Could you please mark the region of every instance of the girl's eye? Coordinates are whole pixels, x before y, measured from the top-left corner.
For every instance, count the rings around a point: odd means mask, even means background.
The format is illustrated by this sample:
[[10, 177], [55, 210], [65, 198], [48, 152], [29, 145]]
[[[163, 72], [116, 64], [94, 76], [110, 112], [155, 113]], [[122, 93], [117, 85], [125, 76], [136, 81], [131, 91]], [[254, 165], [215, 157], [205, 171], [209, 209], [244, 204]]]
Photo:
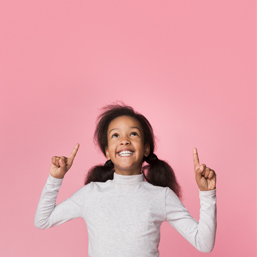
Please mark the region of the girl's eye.
[[134, 136], [138, 136], [138, 133], [136, 132], [132, 132], [131, 135]]
[[114, 134], [110, 137], [114, 138], [118, 137], [118, 134], [116, 133]]

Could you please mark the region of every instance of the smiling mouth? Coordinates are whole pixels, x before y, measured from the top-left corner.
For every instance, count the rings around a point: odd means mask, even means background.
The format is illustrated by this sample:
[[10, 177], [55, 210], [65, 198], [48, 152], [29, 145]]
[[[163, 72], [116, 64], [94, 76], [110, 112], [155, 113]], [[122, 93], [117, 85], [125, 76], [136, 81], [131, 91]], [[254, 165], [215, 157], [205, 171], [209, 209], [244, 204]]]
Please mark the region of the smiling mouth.
[[124, 157], [130, 156], [134, 153], [131, 151], [122, 151], [118, 153], [118, 155]]

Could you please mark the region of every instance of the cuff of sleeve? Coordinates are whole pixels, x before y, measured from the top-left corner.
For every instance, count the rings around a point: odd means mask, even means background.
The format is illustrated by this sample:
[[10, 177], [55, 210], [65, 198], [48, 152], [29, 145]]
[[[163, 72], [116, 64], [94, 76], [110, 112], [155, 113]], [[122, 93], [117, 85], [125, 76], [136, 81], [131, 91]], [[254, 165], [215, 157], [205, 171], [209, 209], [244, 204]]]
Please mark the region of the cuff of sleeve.
[[63, 179], [61, 179], [53, 177], [49, 172], [48, 181], [55, 184], [62, 184]]
[[206, 191], [203, 191], [199, 190], [199, 195], [202, 196], [215, 196], [216, 194], [216, 187], [215, 189]]

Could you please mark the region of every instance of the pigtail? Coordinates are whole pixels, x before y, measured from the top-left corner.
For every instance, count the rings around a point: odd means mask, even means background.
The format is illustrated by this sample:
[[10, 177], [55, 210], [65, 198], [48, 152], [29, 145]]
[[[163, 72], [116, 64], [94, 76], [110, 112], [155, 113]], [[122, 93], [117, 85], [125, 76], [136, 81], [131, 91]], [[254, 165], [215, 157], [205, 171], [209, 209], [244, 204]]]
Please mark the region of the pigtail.
[[88, 184], [91, 182], [105, 182], [108, 180], [113, 180], [114, 166], [111, 160], [109, 160], [103, 165], [97, 165], [91, 168], [89, 171], [85, 180], [84, 185]]
[[[144, 161], [145, 161], [149, 164], [143, 167], [143, 173], [146, 180], [148, 182], [156, 186], [168, 187], [172, 190], [173, 190], [176, 195], [180, 198], [181, 198], [181, 189], [176, 179], [176, 177], [174, 172], [170, 165], [166, 162], [157, 158], [156, 154], [151, 153], [148, 157], [144, 157]], [[147, 171], [147, 175], [145, 175], [145, 170]]]

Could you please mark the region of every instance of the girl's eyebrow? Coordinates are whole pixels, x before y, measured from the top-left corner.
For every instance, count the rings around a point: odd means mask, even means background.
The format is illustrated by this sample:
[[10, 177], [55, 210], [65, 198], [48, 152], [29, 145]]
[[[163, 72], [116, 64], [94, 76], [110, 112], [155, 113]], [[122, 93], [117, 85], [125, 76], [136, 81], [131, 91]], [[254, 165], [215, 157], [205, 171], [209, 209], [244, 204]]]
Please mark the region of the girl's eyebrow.
[[131, 128], [135, 128], [139, 130], [141, 133], [141, 130], [137, 127], [129, 127]]
[[[113, 129], [109, 131], [109, 135], [111, 131], [114, 130], [119, 130], [119, 128], [113, 128]], [[139, 130], [141, 133], [141, 130], [137, 127], [129, 127], [131, 128], [135, 128]]]
[[112, 130], [119, 129], [117, 128], [113, 128], [113, 129], [109, 131], [109, 135], [110, 134]]

